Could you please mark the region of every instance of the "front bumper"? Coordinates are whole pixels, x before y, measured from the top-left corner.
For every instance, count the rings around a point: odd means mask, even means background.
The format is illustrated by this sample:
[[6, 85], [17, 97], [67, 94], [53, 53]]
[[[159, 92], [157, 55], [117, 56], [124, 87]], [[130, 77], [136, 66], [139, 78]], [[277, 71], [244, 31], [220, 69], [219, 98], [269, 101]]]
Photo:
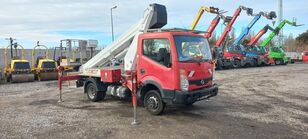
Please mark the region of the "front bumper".
[[208, 88], [204, 88], [192, 91], [175, 91], [174, 98], [172, 100], [172, 104], [187, 104], [202, 100], [207, 99], [211, 97], [216, 96], [218, 93], [218, 85], [214, 84], [212, 87]]

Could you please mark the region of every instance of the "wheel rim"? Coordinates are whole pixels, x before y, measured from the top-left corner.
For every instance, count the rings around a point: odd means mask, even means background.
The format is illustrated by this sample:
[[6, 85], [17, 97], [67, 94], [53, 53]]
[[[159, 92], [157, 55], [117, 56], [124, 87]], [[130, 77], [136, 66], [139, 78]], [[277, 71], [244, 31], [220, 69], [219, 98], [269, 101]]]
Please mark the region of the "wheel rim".
[[91, 85], [91, 86], [88, 87], [88, 96], [91, 98], [89, 99], [94, 99], [96, 92], [95, 88]]
[[279, 60], [277, 60], [277, 65], [280, 65], [281, 63], [281, 61]]
[[158, 109], [159, 101], [158, 103], [158, 98], [156, 96], [152, 96], [148, 98], [150, 99], [147, 100], [147, 104], [148, 108], [153, 109], [151, 110], [155, 110]]

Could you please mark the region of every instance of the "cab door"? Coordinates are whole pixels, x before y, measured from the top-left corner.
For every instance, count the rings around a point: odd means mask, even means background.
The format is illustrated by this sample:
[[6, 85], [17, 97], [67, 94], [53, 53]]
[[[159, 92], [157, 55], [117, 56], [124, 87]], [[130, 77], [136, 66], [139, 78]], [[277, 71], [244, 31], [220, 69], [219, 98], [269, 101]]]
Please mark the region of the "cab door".
[[143, 83], [152, 83], [164, 90], [174, 90], [174, 89], [176, 85], [174, 71], [172, 67], [173, 67], [172, 58], [172, 50], [169, 39], [167, 38], [145, 38], [141, 39], [138, 46], [142, 46], [138, 48], [138, 59], [137, 66], [138, 72], [137, 77], [138, 75], [138, 80]]

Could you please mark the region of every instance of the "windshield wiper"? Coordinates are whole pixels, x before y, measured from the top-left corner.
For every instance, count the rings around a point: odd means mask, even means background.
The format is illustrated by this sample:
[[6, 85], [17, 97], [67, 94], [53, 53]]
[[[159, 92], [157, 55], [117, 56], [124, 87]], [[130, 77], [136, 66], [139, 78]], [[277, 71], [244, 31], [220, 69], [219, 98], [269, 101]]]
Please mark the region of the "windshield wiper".
[[199, 59], [191, 58], [189, 59], [180, 61], [183, 62], [195, 62], [199, 63], [202, 62], [206, 62], [210, 60], [208, 59]]

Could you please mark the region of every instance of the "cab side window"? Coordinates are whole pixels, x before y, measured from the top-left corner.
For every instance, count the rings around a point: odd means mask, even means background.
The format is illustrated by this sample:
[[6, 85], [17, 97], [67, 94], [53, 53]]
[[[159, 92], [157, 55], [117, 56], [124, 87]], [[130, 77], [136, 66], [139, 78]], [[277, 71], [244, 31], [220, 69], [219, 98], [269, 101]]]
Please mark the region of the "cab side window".
[[171, 61], [170, 46], [169, 41], [166, 39], [146, 39], [144, 40], [143, 41], [143, 55], [159, 63], [168, 67], [169, 67], [170, 61]]

